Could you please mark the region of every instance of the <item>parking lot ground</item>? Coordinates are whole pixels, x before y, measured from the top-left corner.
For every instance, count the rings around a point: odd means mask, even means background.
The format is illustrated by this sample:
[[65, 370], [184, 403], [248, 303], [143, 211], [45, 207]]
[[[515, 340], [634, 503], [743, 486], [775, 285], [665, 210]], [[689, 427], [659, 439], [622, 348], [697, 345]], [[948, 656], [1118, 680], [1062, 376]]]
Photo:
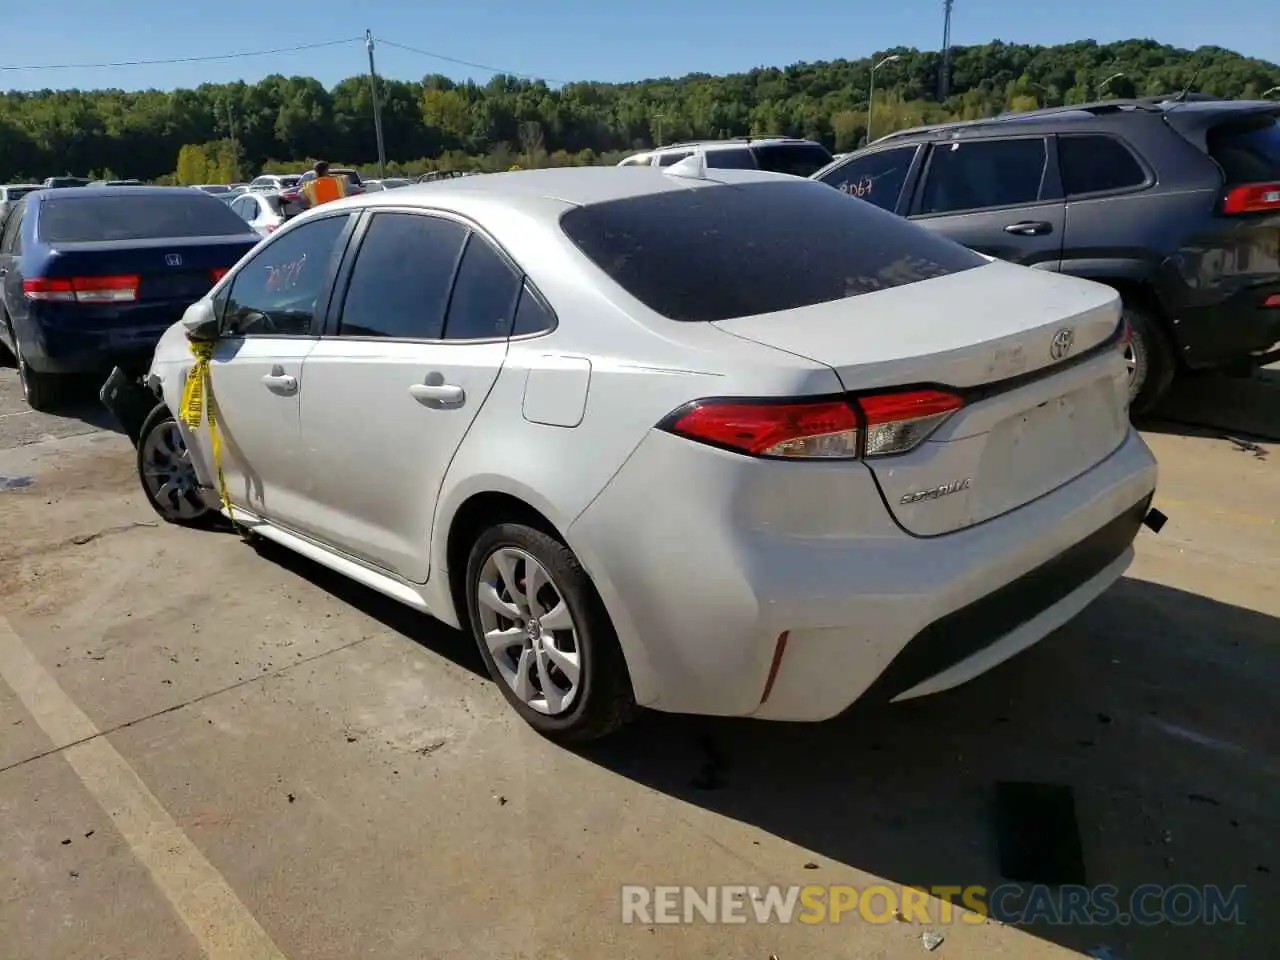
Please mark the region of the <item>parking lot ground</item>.
[[[1269, 372], [1245, 384], [1193, 380], [1144, 432], [1162, 464], [1158, 503], [1171, 517], [1160, 536], [1143, 531], [1130, 574], [1071, 625], [994, 672], [952, 692], [817, 725], [785, 725], [650, 715], [610, 743], [574, 753], [540, 740], [513, 717], [466, 638], [275, 548], [159, 525], [138, 492], [131, 450], [86, 400], [77, 417], [27, 413], [8, 369], [0, 371], [0, 911], [5, 958], [318, 958], [590, 958], [895, 958], [925, 955], [924, 932], [943, 935], [935, 957], [1034, 958], [1089, 954], [1124, 958], [1275, 957], [1280, 951], [1280, 805], [1280, 592], [1280, 447], [1250, 437], [1280, 438], [1280, 375]], [[1123, 898], [1140, 884], [1246, 886], [1246, 924], [1104, 926], [943, 922], [869, 922], [854, 911], [837, 924], [621, 924], [621, 885], [824, 884], [999, 885], [990, 803], [995, 782], [1038, 779], [1073, 787], [1089, 884], [1116, 884]]]

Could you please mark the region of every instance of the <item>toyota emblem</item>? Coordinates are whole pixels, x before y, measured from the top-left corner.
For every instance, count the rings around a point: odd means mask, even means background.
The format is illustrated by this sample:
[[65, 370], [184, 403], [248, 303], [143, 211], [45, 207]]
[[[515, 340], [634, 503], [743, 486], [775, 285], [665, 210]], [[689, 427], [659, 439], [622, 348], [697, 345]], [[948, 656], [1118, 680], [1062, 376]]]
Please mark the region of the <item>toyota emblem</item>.
[[177, 253], [169, 253], [164, 256], [165, 264], [170, 267], [177, 267], [181, 266], [183, 262], [181, 254]]
[[1070, 352], [1074, 343], [1074, 330], [1070, 328], [1062, 328], [1055, 333], [1051, 342], [1050, 355], [1053, 360], [1059, 361], [1065, 358]]

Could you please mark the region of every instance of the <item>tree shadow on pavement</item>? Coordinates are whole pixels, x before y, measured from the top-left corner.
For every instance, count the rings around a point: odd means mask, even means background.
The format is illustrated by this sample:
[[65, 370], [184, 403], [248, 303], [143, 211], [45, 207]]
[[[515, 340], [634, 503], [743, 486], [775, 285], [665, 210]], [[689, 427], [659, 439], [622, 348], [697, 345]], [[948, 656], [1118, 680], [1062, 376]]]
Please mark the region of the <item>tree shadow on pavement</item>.
[[[582, 752], [622, 776], [799, 844], [816, 854], [902, 885], [1000, 885], [990, 805], [995, 782], [1012, 780], [1058, 783], [1073, 788], [1088, 884], [1116, 884], [1121, 904], [1141, 884], [1246, 885], [1247, 925], [1029, 926], [1031, 933], [1081, 952], [1106, 944], [1122, 959], [1280, 956], [1280, 920], [1271, 908], [1280, 894], [1280, 699], [1280, 623], [1277, 619], [1153, 583], [1126, 578], [1072, 623], [1016, 659], [954, 691], [873, 710], [856, 709], [826, 724], [808, 725], [650, 715], [617, 739]], [[789, 884], [832, 882], [797, 861]]]

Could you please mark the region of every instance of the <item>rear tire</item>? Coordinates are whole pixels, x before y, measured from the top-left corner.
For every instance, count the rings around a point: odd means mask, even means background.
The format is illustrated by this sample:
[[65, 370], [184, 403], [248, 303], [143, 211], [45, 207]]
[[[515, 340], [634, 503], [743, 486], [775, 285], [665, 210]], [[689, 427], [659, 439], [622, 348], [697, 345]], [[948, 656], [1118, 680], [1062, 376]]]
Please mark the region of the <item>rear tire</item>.
[[179, 426], [166, 405], [160, 404], [153, 409], [144, 422], [139, 434], [136, 456], [138, 475], [145, 496], [152, 509], [167, 522], [182, 526], [206, 528], [212, 525], [220, 515], [203, 501], [199, 489], [199, 482]]
[[64, 394], [64, 376], [39, 372], [32, 369], [21, 353], [21, 348], [14, 339], [17, 350], [15, 357], [23, 390], [24, 398], [31, 409], [40, 412], [54, 412], [61, 404]]
[[1124, 355], [1130, 371], [1129, 394], [1131, 411], [1136, 414], [1149, 413], [1167, 393], [1174, 379], [1176, 365], [1172, 345], [1159, 320], [1154, 315], [1127, 303], [1124, 307], [1124, 316], [1129, 325], [1132, 337]]
[[[560, 743], [583, 743], [603, 738], [623, 725], [635, 713], [635, 701], [625, 663], [614, 629], [592, 582], [571, 550], [563, 543], [541, 531], [519, 523], [502, 523], [484, 530], [472, 548], [466, 568], [466, 597], [471, 629], [489, 673], [515, 711], [539, 733]], [[525, 592], [534, 580], [532, 602]]]

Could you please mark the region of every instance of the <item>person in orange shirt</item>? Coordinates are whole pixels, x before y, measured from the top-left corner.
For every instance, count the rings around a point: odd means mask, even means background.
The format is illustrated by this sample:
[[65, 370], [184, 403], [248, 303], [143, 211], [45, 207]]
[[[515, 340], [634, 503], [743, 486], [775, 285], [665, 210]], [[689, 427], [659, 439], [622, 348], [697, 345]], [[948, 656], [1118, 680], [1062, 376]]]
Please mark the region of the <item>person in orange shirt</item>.
[[330, 176], [329, 165], [327, 161], [317, 161], [314, 167], [315, 176], [302, 184], [300, 191], [309, 208], [346, 197], [348, 193], [348, 182], [345, 176]]

